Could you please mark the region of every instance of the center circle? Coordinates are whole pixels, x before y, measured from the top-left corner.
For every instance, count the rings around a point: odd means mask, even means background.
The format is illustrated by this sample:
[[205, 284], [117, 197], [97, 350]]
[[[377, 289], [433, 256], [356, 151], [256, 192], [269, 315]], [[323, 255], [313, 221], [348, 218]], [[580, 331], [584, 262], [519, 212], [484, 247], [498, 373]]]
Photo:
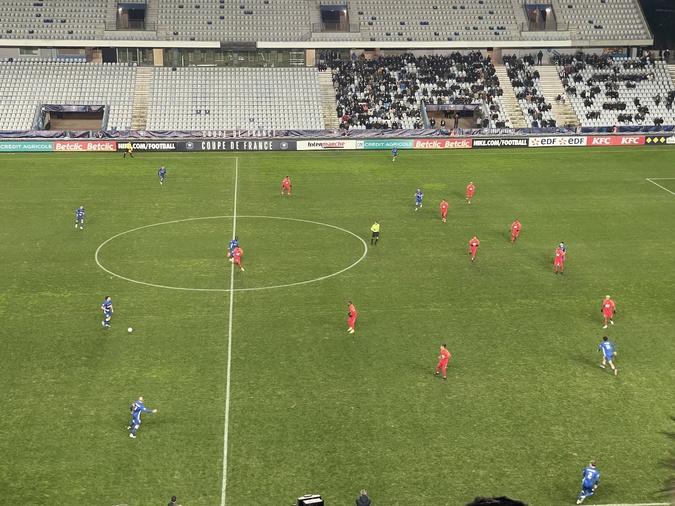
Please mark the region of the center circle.
[[[338, 275], [354, 267], [364, 259], [368, 251], [367, 243], [358, 235], [346, 229], [333, 225], [310, 220], [270, 216], [235, 216], [228, 215], [191, 218], [155, 223], [135, 228], [116, 234], [99, 245], [95, 253], [96, 265], [110, 275], [129, 282], [158, 288], [187, 291], [218, 292], [267, 290], [302, 285], [321, 281]], [[303, 280], [237, 288], [199, 287], [178, 286], [139, 279], [145, 277], [146, 272], [163, 273], [168, 270], [171, 277], [180, 277], [185, 270], [189, 276], [191, 269], [210, 270], [200, 274], [209, 281], [222, 280], [222, 284], [229, 284], [229, 267], [226, 278], [222, 269], [231, 265], [226, 259], [227, 244], [231, 238], [231, 228], [225, 227], [214, 234], [212, 220], [237, 219], [238, 232], [244, 254], [242, 262], [246, 268], [247, 254], [254, 258], [253, 252], [265, 251], [267, 264], [258, 263], [240, 276], [238, 280], [260, 279], [249, 276], [249, 272], [256, 270], [274, 276], [293, 276], [299, 269], [287, 261], [299, 258], [306, 263], [305, 267], [318, 274], [325, 264], [334, 264], [328, 273]], [[152, 252], [145, 251], [145, 243], [135, 238], [140, 231], [153, 231], [157, 227], [170, 225], [189, 226], [189, 231], [155, 234]], [[141, 274], [122, 275], [119, 268], [112, 269], [104, 265], [102, 251], [115, 250], [112, 257], [120, 263], [120, 258], [127, 262], [127, 269]], [[354, 257], [354, 244], [345, 244], [344, 237], [336, 236], [335, 231], [359, 240], [360, 244], [356, 253], [362, 252], [356, 261], [344, 260], [346, 256]], [[275, 227], [256, 226], [254, 220], [277, 220]], [[239, 220], [252, 224], [245, 228], [242, 236]], [[293, 221], [293, 234], [282, 229]], [[177, 257], [173, 272], [169, 253]], [[324, 250], [315, 252], [310, 248], [316, 243]], [[199, 238], [208, 238], [206, 244], [199, 244]], [[284, 248], [289, 250], [288, 256], [280, 255]], [[269, 237], [271, 228], [276, 229], [273, 237]], [[186, 237], [186, 233], [195, 234], [193, 239]], [[330, 257], [334, 252], [344, 258]], [[306, 230], [298, 230], [298, 225], [304, 225]], [[319, 232], [308, 230], [320, 226]], [[256, 234], [256, 228], [260, 228], [260, 234]], [[263, 242], [266, 237], [269, 242]]]

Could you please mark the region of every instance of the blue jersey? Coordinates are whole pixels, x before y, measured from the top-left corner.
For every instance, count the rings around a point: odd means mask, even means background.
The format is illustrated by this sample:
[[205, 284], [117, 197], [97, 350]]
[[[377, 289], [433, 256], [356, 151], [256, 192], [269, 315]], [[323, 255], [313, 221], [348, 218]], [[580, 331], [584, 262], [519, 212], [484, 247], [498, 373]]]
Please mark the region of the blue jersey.
[[600, 345], [598, 349], [598, 351], [602, 350], [606, 358], [611, 359], [611, 358], [616, 350], [616, 348], [613, 342], [609, 341], [603, 341]]
[[134, 419], [140, 421], [140, 417], [142, 412], [147, 412], [151, 414], [152, 410], [146, 408], [143, 403], [139, 399], [130, 405], [130, 410]]
[[595, 467], [591, 466], [587, 466], [584, 470], [583, 475], [582, 487], [585, 489], [592, 489], [596, 485], [598, 485], [599, 481], [600, 473]]
[[76, 219], [80, 220], [83, 219], [84, 215], [84, 209], [83, 207], [79, 207], [76, 211]]
[[164, 177], [166, 173], [166, 169], [163, 167], [161, 167], [158, 171], [158, 176], [159, 174], [160, 178], [164, 178]]
[[106, 315], [110, 314], [112, 311], [112, 301], [110, 300], [105, 300], [102, 305], [101, 307], [103, 311]]
[[415, 193], [415, 198], [417, 202], [421, 202], [423, 197], [423, 192], [420, 190]]
[[398, 152], [398, 151], [397, 147], [393, 147], [392, 149], [392, 153], [393, 157], [396, 157]]
[[566, 252], [566, 248], [563, 244], [562, 246], [559, 246], [559, 248], [563, 253], [563, 259], [564, 259]]
[[231, 252], [237, 247], [239, 246], [238, 240], [234, 239], [229, 242], [229, 247]]

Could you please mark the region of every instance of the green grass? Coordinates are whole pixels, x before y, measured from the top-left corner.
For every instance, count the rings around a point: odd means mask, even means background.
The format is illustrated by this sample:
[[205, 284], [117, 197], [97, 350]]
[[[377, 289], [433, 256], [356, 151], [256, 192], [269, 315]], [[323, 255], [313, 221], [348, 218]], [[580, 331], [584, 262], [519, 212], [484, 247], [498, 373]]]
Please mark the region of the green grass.
[[[229, 331], [232, 324], [231, 393], [227, 487], [228, 505], [289, 505], [302, 493], [322, 493], [329, 506], [351, 504], [364, 486], [378, 505], [463, 505], [478, 495], [508, 495], [536, 506], [574, 504], [583, 467], [594, 457], [602, 474], [601, 487], [588, 504], [654, 502], [668, 475], [661, 462], [672, 451], [661, 431], [672, 429], [675, 299], [675, 197], [645, 179], [675, 177], [673, 149], [627, 148], [402, 152], [394, 164], [386, 152], [275, 153], [215, 154], [137, 154], [132, 161], [113, 154], [2, 155], [0, 171], [0, 338], [0, 381], [4, 411], [0, 435], [0, 495], [2, 504], [133, 505], [163, 504], [174, 493], [185, 506], [220, 505]], [[382, 222], [380, 244], [353, 268], [322, 281], [283, 288], [234, 292], [233, 319], [229, 321], [231, 265], [224, 255], [233, 228], [235, 164], [239, 164], [236, 232], [243, 246], [245, 272], [234, 271], [234, 289], [267, 287], [311, 280], [347, 268], [363, 254], [363, 243], [344, 231], [307, 222], [262, 218], [268, 216], [320, 222], [352, 231], [368, 241], [373, 220]], [[619, 306], [615, 325], [606, 332], [618, 347], [618, 378], [600, 369], [601, 301], [608, 292]], [[136, 441], [127, 438], [128, 405], [140, 394], [159, 414], [145, 416]], [[172, 222], [123, 234], [100, 248], [100, 264], [121, 276], [158, 285], [222, 290], [209, 292], [170, 290], [124, 281], [101, 270], [94, 261], [97, 247], [115, 234], [161, 222]], [[446, 383], [432, 375], [441, 342], [447, 342], [452, 355]], [[569, 246], [565, 276], [553, 275], [553, 251], [561, 239]], [[109, 293], [115, 306], [112, 330], [101, 329], [100, 304]], [[355, 335], [346, 334], [347, 299], [360, 311]], [[507, 229], [516, 217], [524, 226], [517, 244], [509, 245]], [[467, 242], [475, 233], [482, 241], [475, 264], [470, 264]], [[82, 203], [86, 209], [86, 230], [74, 230], [74, 210]], [[413, 212], [413, 192], [420, 185], [426, 194], [423, 210]], [[293, 197], [280, 197], [280, 180], [291, 174]], [[471, 179], [477, 186], [474, 204], [466, 205], [463, 190]], [[451, 203], [447, 224], [440, 221], [438, 204], [443, 197]], [[156, 171], [161, 163], [169, 170], [164, 188], [158, 185]], [[675, 179], [657, 182], [675, 192]]]

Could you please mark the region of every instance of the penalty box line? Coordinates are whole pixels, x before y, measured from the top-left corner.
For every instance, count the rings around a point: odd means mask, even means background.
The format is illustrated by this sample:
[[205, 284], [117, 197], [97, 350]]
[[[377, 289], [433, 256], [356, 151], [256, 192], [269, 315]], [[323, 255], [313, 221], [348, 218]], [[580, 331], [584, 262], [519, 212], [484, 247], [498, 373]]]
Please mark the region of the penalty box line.
[[[227, 473], [228, 467], [228, 449], [229, 421], [231, 390], [232, 351], [233, 333], [234, 285], [235, 264], [232, 261], [230, 276], [229, 303], [228, 332], [227, 358], [226, 381], [226, 391], [223, 446], [223, 466], [222, 471], [221, 506], [225, 506], [226, 502]], [[238, 162], [239, 158], [235, 156], [235, 179], [234, 183], [232, 239], [236, 236], [237, 214], [238, 174]]]
[[667, 188], [655, 182], [657, 180], [675, 180], [675, 178], [646, 178], [647, 181], [667, 192], [675, 196], [675, 192], [674, 192]]

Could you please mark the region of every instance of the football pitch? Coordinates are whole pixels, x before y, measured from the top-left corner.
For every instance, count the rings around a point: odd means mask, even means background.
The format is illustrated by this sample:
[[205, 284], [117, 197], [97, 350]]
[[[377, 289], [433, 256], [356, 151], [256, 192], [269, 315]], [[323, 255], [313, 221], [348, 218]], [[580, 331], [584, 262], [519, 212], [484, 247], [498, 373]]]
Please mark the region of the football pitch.
[[[121, 153], [0, 155], [0, 259], [0, 381], [4, 412], [0, 433], [0, 503], [10, 505], [157, 505], [175, 493], [183, 506], [289, 506], [302, 494], [322, 493], [327, 506], [350, 505], [364, 487], [376, 506], [463, 505], [479, 495], [506, 495], [534, 506], [575, 504], [584, 467], [595, 458], [601, 475], [599, 490], [585, 504], [666, 502], [659, 493], [670, 473], [662, 463], [674, 450], [663, 432], [673, 430], [675, 293], [675, 149], [633, 148], [467, 150], [448, 152], [400, 151], [395, 163], [387, 151], [281, 153], [138, 153], [124, 160]], [[157, 414], [145, 414], [136, 440], [128, 438], [129, 405], [140, 396]], [[604, 334], [616, 344], [618, 376], [600, 368], [601, 354], [596, 351]], [[602, 330], [601, 302], [608, 293], [617, 304], [616, 325]], [[433, 375], [442, 342], [451, 352], [447, 382]], [[227, 244], [235, 233], [241, 242], [243, 272], [227, 260]], [[568, 247], [564, 275], [553, 274], [553, 256], [560, 240]], [[100, 305], [108, 294], [115, 304], [111, 329], [102, 329]], [[358, 309], [355, 334], [347, 333], [347, 301]], [[519, 239], [511, 245], [509, 227], [516, 218], [523, 225]], [[468, 242], [475, 234], [481, 241], [475, 261], [470, 262]], [[370, 228], [376, 219], [382, 226], [378, 245], [370, 245]], [[75, 229], [75, 208], [85, 205], [85, 229]], [[424, 191], [424, 207], [415, 212], [413, 195], [418, 187]], [[470, 180], [477, 186], [472, 204], [465, 202], [465, 189]], [[290, 175], [292, 196], [281, 196], [281, 180]], [[440, 221], [439, 202], [450, 202], [447, 224]], [[166, 183], [160, 187], [156, 169], [167, 167]]]

